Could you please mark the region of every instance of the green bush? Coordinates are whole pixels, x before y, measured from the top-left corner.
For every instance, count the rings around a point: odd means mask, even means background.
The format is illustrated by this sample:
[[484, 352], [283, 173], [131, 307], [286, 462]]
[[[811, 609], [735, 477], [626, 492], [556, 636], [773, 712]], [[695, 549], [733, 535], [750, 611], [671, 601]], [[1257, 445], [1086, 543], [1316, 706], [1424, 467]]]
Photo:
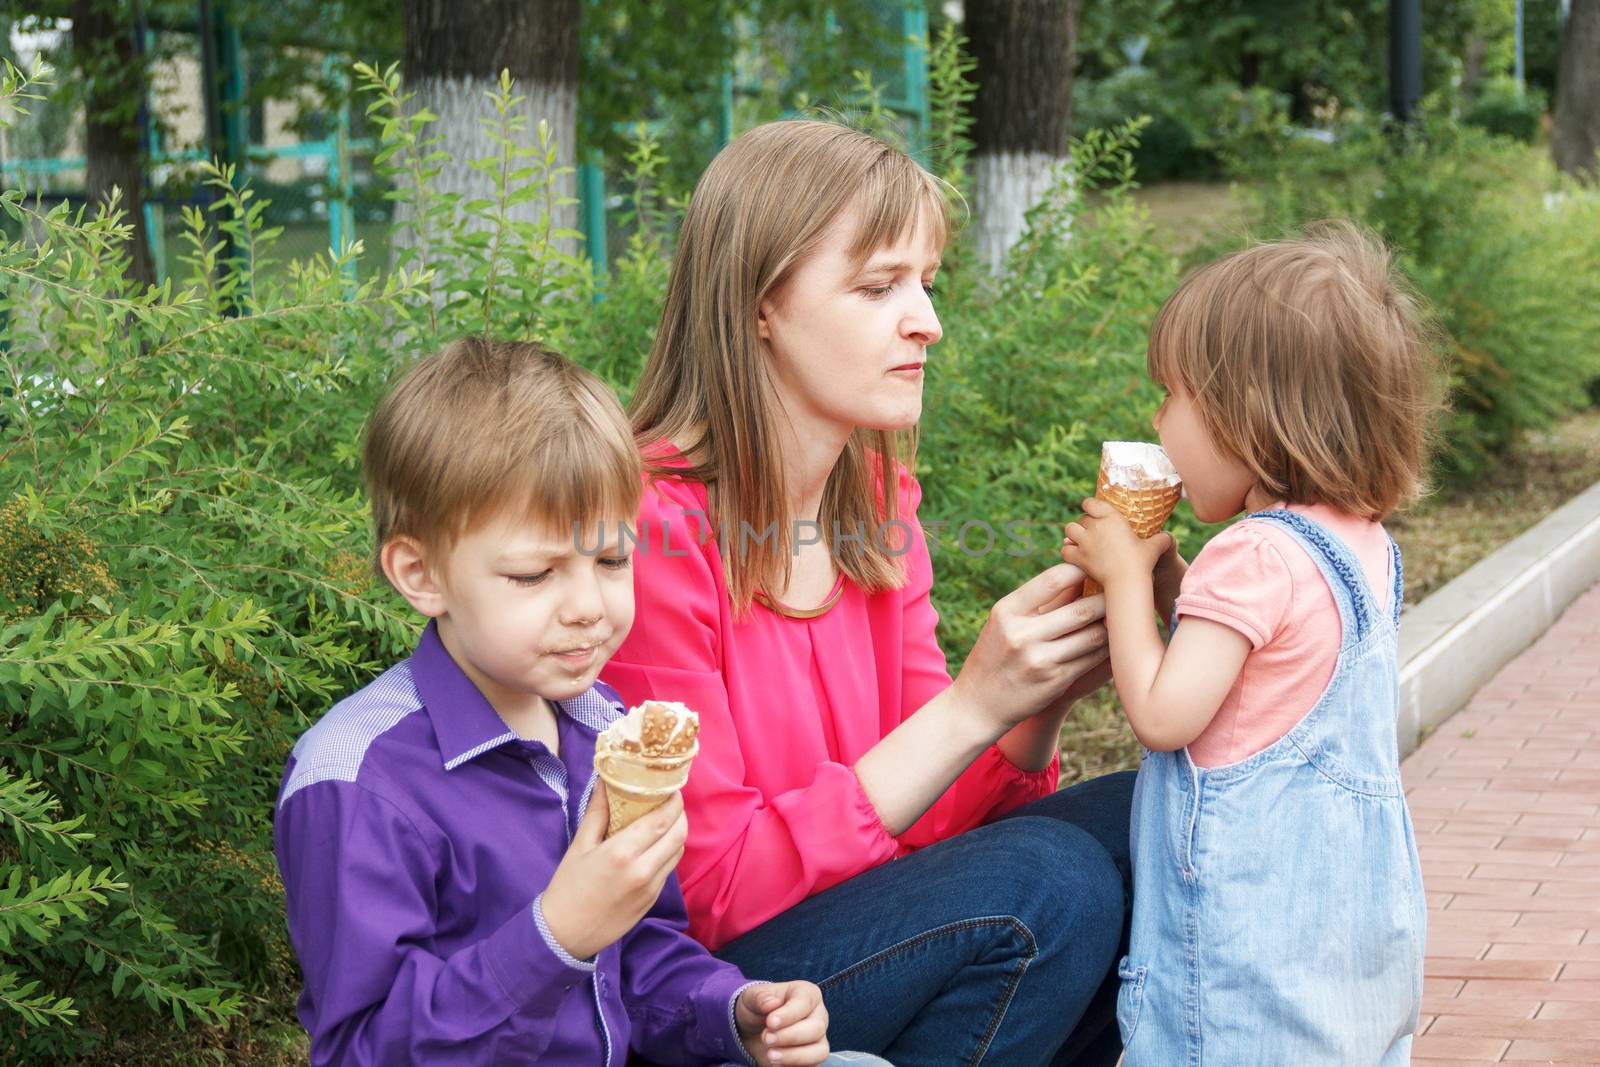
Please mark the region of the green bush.
[[[964, 271], [941, 281], [940, 309], [947, 337], [932, 352], [917, 464], [925, 495], [921, 512], [933, 545], [943, 646], [957, 668], [995, 600], [1058, 559], [1063, 524], [1078, 514], [1082, 499], [1092, 494], [1103, 440], [1155, 439], [1150, 420], [1161, 400], [1145, 369], [1146, 333], [1156, 311], [1177, 282], [1177, 266], [1132, 198], [1135, 146], [1142, 122], [1093, 131], [1073, 145], [1071, 165], [1028, 218], [1028, 227], [998, 281]], [[1207, 534], [1182, 503], [1171, 528], [1192, 552]]]
[[[559, 250], [562, 233], [504, 218], [513, 201], [553, 195], [554, 149], [513, 150], [514, 98], [507, 83], [500, 92], [499, 199], [466, 203], [432, 190], [436, 165], [424, 118], [406, 115], [395, 74], [363, 71], [384, 136], [383, 164], [408, 209], [397, 268], [360, 285], [347, 255], [274, 263], [275, 229], [263, 225], [264, 203], [226, 171], [207, 172], [220, 197], [214, 213], [185, 210], [185, 247], [176, 282], [141, 293], [126, 281], [120, 214], [38, 210], [14, 190], [0, 196], [17, 238], [0, 242], [0, 300], [6, 377], [0, 399], [0, 699], [8, 727], [0, 748], [0, 816], [9, 828], [0, 861], [0, 1059], [6, 1062], [131, 1061], [127, 1040], [183, 1048], [182, 1027], [221, 1025], [243, 1013], [286, 1018], [298, 984], [271, 845], [272, 801], [289, 745], [327, 706], [413, 646], [417, 620], [369, 571], [367, 514], [355, 474], [360, 427], [382, 383], [403, 363], [464, 332], [549, 337], [614, 377], [635, 378], [664, 278], [663, 257], [644, 226], [604, 295], [586, 262]], [[30, 99], [32, 81], [8, 69], [0, 105]]]
[[1543, 92], [1533, 87], [1519, 87], [1513, 78], [1498, 77], [1489, 80], [1479, 89], [1475, 98], [1463, 115], [1463, 121], [1488, 132], [1531, 143], [1538, 139], [1546, 102]]
[[1345, 215], [1371, 226], [1397, 250], [1400, 265], [1431, 304], [1440, 331], [1450, 376], [1451, 409], [1445, 420], [1440, 469], [1448, 477], [1469, 478], [1515, 442], [1520, 434], [1586, 406], [1585, 386], [1600, 374], [1600, 231], [1600, 198], [1562, 179], [1541, 152], [1457, 122], [1439, 102], [1432, 100], [1414, 126], [1394, 132], [1359, 114], [1340, 119], [1331, 143], [1290, 137], [1261, 144], [1257, 153], [1234, 161], [1251, 195], [1251, 214], [1262, 237], [1288, 233], [1312, 220]]
[[1154, 69], [1142, 67], [1126, 67], [1099, 81], [1079, 80], [1074, 86], [1074, 125], [1077, 130], [1110, 130], [1142, 115], [1149, 120], [1131, 154], [1140, 181], [1150, 182], [1177, 177], [1202, 178], [1218, 173], [1218, 161], [1207, 145], [1204, 126], [1187, 102], [1188, 94], [1177, 92]]

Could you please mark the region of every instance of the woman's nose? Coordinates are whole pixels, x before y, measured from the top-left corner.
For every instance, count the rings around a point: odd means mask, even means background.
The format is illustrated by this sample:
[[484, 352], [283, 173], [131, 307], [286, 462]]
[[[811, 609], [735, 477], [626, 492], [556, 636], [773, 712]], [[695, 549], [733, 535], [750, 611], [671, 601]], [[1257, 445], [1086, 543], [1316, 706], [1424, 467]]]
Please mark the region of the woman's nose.
[[919, 294], [915, 306], [902, 322], [902, 329], [905, 336], [925, 346], [933, 345], [942, 338], [942, 327], [929, 294], [919, 289]]

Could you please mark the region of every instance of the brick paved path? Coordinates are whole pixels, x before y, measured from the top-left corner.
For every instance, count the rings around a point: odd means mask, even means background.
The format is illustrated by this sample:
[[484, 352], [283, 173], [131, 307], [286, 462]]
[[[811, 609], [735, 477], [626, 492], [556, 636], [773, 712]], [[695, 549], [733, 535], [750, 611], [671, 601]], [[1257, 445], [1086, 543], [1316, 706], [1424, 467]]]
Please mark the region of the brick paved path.
[[1403, 772], [1419, 841], [1429, 905], [1425, 994], [1414, 1062], [1421, 1067], [1449, 1067], [1503, 1062], [1600, 1065], [1600, 585], [1580, 597], [1545, 635], [1509, 664], [1403, 763]]

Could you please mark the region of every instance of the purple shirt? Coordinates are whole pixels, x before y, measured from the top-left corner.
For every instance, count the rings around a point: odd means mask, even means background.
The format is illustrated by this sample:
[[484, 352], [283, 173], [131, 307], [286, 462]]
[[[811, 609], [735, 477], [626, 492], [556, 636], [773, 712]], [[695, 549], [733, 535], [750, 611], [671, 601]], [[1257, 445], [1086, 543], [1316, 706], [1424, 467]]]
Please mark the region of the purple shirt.
[[298, 1015], [310, 1034], [313, 1064], [623, 1065], [629, 1045], [662, 1064], [749, 1063], [734, 1025], [733, 1007], [746, 978], [686, 936], [686, 913], [674, 874], [651, 911], [631, 932], [587, 962], [574, 959], [548, 934], [538, 902], [569, 842], [592, 792], [592, 756], [597, 733], [625, 710], [604, 684], [558, 706], [559, 758], [541, 743], [517, 738], [446, 651], [430, 623], [414, 654], [333, 708], [296, 742], [280, 788], [275, 826], [276, 851], [287, 894], [289, 930], [306, 978]]

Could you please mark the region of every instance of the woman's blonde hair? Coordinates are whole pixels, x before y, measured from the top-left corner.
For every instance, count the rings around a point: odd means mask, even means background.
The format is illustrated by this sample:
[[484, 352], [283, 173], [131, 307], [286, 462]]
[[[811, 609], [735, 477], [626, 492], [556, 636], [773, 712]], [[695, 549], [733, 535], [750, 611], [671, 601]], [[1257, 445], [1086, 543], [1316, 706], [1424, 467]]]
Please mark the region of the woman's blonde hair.
[[1355, 515], [1381, 520], [1423, 492], [1433, 417], [1440, 408], [1441, 382], [1435, 348], [1418, 299], [1393, 265], [1391, 254], [1379, 239], [1347, 221], [1314, 223], [1298, 238], [1258, 244], [1211, 263], [1191, 274], [1161, 308], [1151, 332], [1147, 359], [1153, 379], [1188, 393], [1214, 446], [1246, 465], [1265, 494], [1292, 503], [1323, 503]]
[[400, 378], [380, 401], [369, 421], [363, 449], [363, 472], [375, 526], [374, 569], [383, 577], [380, 556], [383, 546], [396, 535], [412, 536], [429, 548], [447, 550], [455, 539], [481, 522], [511, 508], [530, 521], [558, 530], [634, 518], [641, 493], [642, 465], [626, 416], [612, 391], [590, 372], [538, 344], [467, 337], [420, 361]]
[[[682, 448], [690, 468], [652, 467], [652, 474], [698, 480], [707, 486], [713, 529], [776, 531], [776, 538], [725, 537], [721, 546], [730, 595], [737, 613], [747, 612], [757, 590], [775, 595], [788, 585], [793, 531], [775, 418], [779, 408], [767, 357], [758, 335], [759, 308], [818, 245], [846, 209], [856, 207], [860, 221], [850, 249], [859, 262], [919, 224], [932, 227], [932, 241], [941, 248], [949, 231], [944, 185], [904, 153], [864, 133], [830, 122], [791, 120], [760, 125], [730, 142], [709, 165], [695, 189], [683, 222], [658, 332], [632, 407], [633, 424], [643, 446], [669, 440]], [[819, 518], [822, 530], [867, 531], [866, 537], [828, 539], [839, 569], [870, 593], [898, 586], [903, 579], [894, 547], [870, 533], [896, 517], [897, 461], [912, 464], [915, 435], [857, 428], [826, 483]]]

